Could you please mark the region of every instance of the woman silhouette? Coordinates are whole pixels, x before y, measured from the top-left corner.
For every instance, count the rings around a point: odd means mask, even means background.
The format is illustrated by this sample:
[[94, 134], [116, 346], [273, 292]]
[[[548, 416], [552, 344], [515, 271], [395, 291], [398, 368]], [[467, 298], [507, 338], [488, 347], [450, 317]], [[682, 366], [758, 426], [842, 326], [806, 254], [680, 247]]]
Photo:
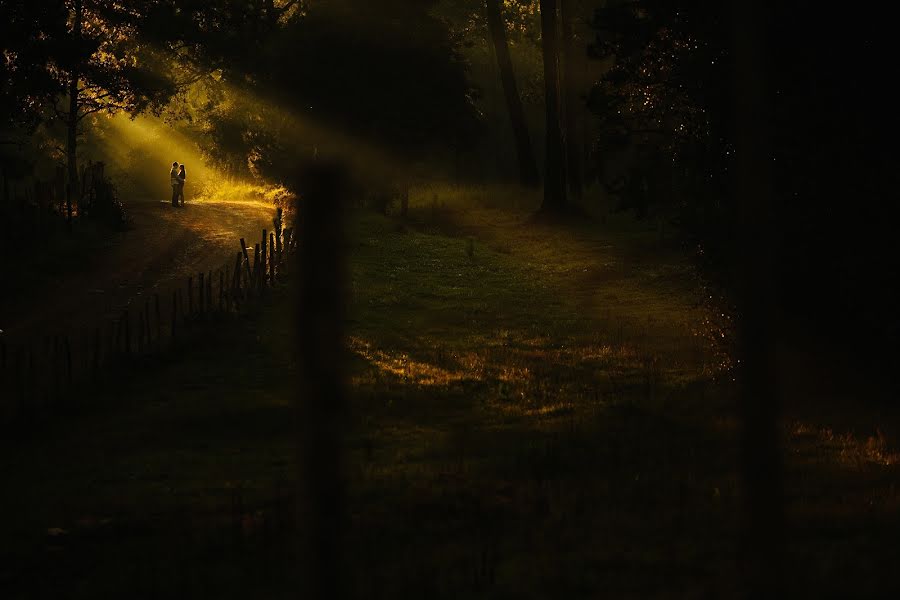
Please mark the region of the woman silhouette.
[[181, 164], [177, 177], [178, 179], [178, 197], [180, 200], [181, 207], [182, 205], [183, 207], [185, 202], [184, 189], [186, 177], [185, 165]]

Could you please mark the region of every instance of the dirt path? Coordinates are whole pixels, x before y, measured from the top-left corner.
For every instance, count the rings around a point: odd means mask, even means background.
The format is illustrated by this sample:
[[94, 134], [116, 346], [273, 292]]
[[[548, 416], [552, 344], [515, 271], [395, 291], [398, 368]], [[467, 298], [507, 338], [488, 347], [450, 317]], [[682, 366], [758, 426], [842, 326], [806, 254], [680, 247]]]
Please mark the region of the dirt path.
[[18, 294], [6, 300], [0, 326], [7, 341], [16, 342], [90, 327], [108, 318], [119, 315], [122, 310], [157, 292], [168, 292], [180, 281], [190, 275], [232, 264], [242, 236], [250, 246], [259, 239], [263, 228], [271, 229], [272, 205], [254, 201], [204, 202], [189, 203], [184, 209], [174, 209], [167, 201], [147, 200], [129, 203], [126, 208], [133, 223], [132, 229], [117, 234], [93, 260], [90, 269], [76, 273], [68, 273], [42, 289]]

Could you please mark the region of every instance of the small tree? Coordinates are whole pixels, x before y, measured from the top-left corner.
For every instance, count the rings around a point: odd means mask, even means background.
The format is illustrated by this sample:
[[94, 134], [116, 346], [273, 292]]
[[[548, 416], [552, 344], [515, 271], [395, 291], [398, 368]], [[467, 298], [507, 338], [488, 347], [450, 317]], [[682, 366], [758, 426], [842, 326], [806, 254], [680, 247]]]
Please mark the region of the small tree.
[[153, 49], [141, 39], [143, 34], [152, 32], [153, 21], [149, 19], [161, 5], [157, 3], [133, 1], [112, 2], [100, 0], [64, 0], [64, 5], [69, 17], [66, 35], [55, 42], [56, 54], [45, 66], [65, 85], [65, 93], [54, 101], [54, 112], [66, 128], [66, 163], [68, 176], [67, 217], [71, 223], [73, 199], [78, 186], [77, 152], [79, 129], [86, 118], [95, 113], [125, 111], [135, 114], [154, 104], [160, 105], [174, 94], [177, 84], [171, 70], [165, 68], [153, 53]]

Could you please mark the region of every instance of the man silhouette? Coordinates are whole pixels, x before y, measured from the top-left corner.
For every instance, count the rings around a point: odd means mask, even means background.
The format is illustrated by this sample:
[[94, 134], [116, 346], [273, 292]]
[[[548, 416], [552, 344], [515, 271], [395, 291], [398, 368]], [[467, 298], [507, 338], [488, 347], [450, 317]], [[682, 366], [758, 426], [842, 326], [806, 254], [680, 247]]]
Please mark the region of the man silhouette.
[[180, 181], [178, 176], [179, 172], [179, 164], [176, 160], [172, 165], [170, 172], [170, 183], [172, 187], [172, 195], [171, 199], [172, 205], [177, 207], [180, 189]]

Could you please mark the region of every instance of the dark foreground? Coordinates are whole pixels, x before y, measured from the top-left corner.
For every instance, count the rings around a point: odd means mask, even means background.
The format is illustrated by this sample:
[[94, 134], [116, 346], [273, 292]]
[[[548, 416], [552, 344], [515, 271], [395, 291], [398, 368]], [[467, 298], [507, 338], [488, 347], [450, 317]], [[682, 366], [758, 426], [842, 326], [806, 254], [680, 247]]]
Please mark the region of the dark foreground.
[[[523, 215], [507, 212], [416, 210], [409, 225], [367, 215], [353, 215], [348, 355], [352, 407], [344, 447], [351, 527], [346, 547], [348, 579], [359, 598], [714, 598], [739, 596], [738, 537], [740, 511], [727, 318], [714, 306], [688, 263], [652, 233], [622, 222], [603, 234], [522, 225]], [[109, 385], [79, 402], [78, 414], [22, 427], [6, 438], [0, 462], [4, 491], [0, 502], [0, 597], [285, 598], [296, 595], [295, 455], [289, 294], [281, 291], [257, 312], [198, 328], [171, 353], [132, 365]], [[849, 416], [799, 397], [783, 424], [788, 474], [788, 594], [800, 597], [889, 597], [900, 590], [893, 573], [899, 527], [897, 420], [889, 415]]]

